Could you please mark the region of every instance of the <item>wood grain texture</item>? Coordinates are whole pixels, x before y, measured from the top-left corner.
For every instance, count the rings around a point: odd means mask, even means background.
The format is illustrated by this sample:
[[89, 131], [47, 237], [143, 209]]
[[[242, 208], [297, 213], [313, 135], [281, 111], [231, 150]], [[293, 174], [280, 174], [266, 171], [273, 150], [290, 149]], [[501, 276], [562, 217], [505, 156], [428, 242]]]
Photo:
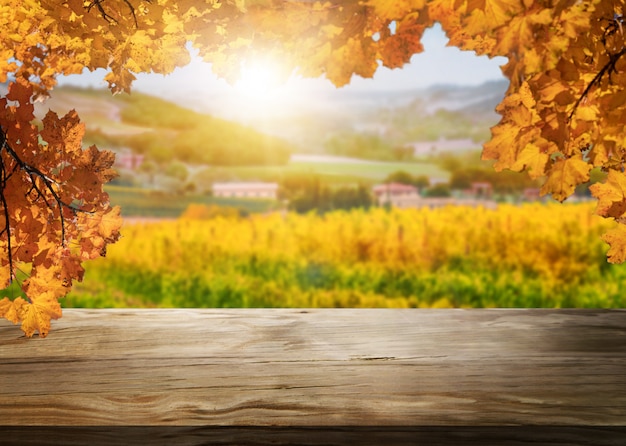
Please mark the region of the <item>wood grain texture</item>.
[[535, 425], [606, 426], [626, 425], [626, 310], [383, 310], [343, 309], [133, 310], [66, 310], [46, 339], [25, 339], [18, 328], [4, 321], [0, 322], [0, 421], [6, 425], [151, 425], [314, 426]]

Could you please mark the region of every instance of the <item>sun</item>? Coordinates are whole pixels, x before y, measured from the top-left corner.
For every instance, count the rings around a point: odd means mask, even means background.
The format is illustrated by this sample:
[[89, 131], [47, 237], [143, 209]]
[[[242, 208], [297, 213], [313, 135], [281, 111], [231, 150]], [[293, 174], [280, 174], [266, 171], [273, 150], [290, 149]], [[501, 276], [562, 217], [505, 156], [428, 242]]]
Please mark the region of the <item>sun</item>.
[[240, 95], [249, 100], [253, 101], [266, 99], [282, 86], [286, 80], [278, 65], [269, 61], [263, 60], [250, 60], [242, 63], [240, 79], [235, 83], [234, 88]]
[[239, 121], [257, 124], [262, 123], [266, 124], [293, 114], [294, 110], [304, 107], [315, 100], [315, 95], [307, 82], [303, 82], [303, 78], [298, 74], [297, 70], [286, 66], [278, 59], [261, 55], [244, 60], [240, 66], [239, 79], [227, 88], [228, 98], [222, 102], [221, 111], [230, 116], [236, 116]]

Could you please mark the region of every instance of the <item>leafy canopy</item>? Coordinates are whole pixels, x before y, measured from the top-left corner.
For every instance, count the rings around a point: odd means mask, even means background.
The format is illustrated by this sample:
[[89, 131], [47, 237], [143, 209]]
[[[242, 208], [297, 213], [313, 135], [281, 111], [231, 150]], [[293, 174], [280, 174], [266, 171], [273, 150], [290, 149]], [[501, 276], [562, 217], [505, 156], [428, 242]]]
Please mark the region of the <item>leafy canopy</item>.
[[75, 74], [87, 69], [107, 68], [106, 80], [112, 92], [129, 92], [136, 72], [168, 73], [190, 61], [186, 43], [191, 42], [219, 75], [233, 82], [238, 75], [243, 61], [261, 57], [280, 62], [286, 75], [294, 70], [309, 78], [324, 75], [338, 87], [348, 83], [354, 74], [370, 78], [380, 65], [398, 69], [423, 49], [420, 40], [424, 30], [439, 21], [453, 45], [482, 55], [508, 57], [502, 73], [511, 81], [506, 96], [496, 110], [503, 116], [483, 150], [483, 158], [495, 160], [495, 170], [527, 171], [532, 178], [544, 178], [542, 192], [562, 201], [588, 179], [593, 166], [608, 172], [606, 182], [590, 188], [599, 201], [597, 213], [618, 223], [603, 238], [611, 245], [607, 255], [612, 263], [626, 260], [626, 180], [623, 169], [626, 156], [626, 68], [623, 0], [370, 0], [352, 1], [268, 0], [11, 0], [0, 5], [0, 82], [10, 81], [9, 91], [0, 101], [0, 286], [8, 286], [21, 274], [28, 277], [21, 285], [24, 297], [0, 299], [0, 316], [19, 323], [27, 335], [48, 333], [50, 319], [61, 315], [57, 299], [67, 293], [72, 281], [82, 279], [81, 262], [102, 253], [119, 235], [119, 210], [110, 207], [101, 185], [112, 177], [112, 156], [93, 147], [84, 150], [80, 144], [84, 129], [74, 111], [62, 118], [50, 111], [40, 128], [34, 125], [33, 101], [50, 93], [59, 74]]

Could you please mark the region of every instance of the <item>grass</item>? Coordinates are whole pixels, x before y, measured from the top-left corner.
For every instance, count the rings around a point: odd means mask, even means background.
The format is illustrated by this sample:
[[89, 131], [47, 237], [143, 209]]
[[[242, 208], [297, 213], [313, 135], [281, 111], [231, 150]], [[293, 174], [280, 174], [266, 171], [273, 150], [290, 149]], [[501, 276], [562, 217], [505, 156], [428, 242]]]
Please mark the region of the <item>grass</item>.
[[[280, 182], [282, 178], [294, 175], [318, 175], [326, 184], [339, 184], [361, 183], [372, 185], [383, 180], [391, 173], [401, 170], [408, 172], [415, 176], [422, 175], [438, 178], [447, 178], [448, 173], [429, 163], [372, 162], [334, 163], [295, 161], [283, 166], [236, 166], [208, 168], [193, 176], [191, 180], [201, 186], [200, 190], [210, 187], [212, 181], [257, 181]], [[239, 208], [251, 213], [265, 212], [276, 209], [280, 204], [274, 201], [253, 199], [221, 198], [203, 194], [177, 194], [131, 187], [109, 185], [105, 188], [111, 198], [111, 203], [122, 206], [122, 214], [126, 217], [178, 218], [190, 204], [218, 205]]]
[[218, 167], [214, 169], [215, 173], [224, 178], [236, 178], [240, 180], [278, 181], [285, 176], [299, 175], [319, 175], [323, 181], [331, 183], [361, 183], [372, 184], [383, 181], [389, 174], [399, 171], [405, 171], [414, 176], [424, 175], [433, 178], [447, 179], [450, 173], [443, 170], [437, 165], [433, 163], [421, 162], [410, 163], [404, 162], [375, 162], [333, 163], [310, 161], [291, 161], [285, 166], [248, 166]]
[[121, 206], [123, 217], [141, 217], [178, 218], [191, 203], [198, 204], [225, 206], [239, 208], [251, 212], [265, 212], [274, 208], [277, 204], [271, 200], [236, 199], [213, 197], [206, 195], [182, 195], [129, 187], [113, 186], [104, 187], [109, 195], [112, 204]]

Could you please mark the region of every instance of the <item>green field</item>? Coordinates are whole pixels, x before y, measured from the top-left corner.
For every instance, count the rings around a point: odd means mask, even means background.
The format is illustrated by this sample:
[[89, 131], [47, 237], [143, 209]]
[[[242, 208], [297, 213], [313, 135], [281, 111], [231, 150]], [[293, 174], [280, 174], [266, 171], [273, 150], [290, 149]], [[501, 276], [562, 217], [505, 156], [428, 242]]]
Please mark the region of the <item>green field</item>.
[[119, 205], [122, 209], [122, 217], [178, 218], [191, 203], [198, 204], [225, 206], [239, 208], [248, 212], [264, 212], [276, 208], [277, 202], [264, 200], [218, 198], [205, 195], [182, 195], [135, 188], [115, 186], [107, 186], [105, 188], [113, 205]]
[[[324, 183], [335, 185], [363, 184], [370, 186], [382, 181], [390, 174], [402, 170], [415, 176], [424, 175], [432, 178], [445, 179], [450, 175], [434, 164], [424, 163], [374, 162], [347, 162], [335, 163], [316, 161], [292, 161], [284, 166], [236, 166], [207, 168], [194, 176], [192, 180], [201, 190], [209, 189], [213, 181], [258, 181], [279, 182], [284, 178], [296, 175], [317, 175]], [[251, 213], [264, 212], [275, 209], [282, 205], [274, 201], [253, 199], [219, 198], [213, 197], [208, 194], [183, 194], [122, 186], [110, 185], [105, 188], [111, 198], [111, 203], [122, 206], [122, 214], [127, 217], [177, 218], [192, 203], [197, 204], [226, 206], [239, 208]]]
[[198, 220], [187, 218], [169, 221], [130, 223], [124, 226], [122, 239], [107, 249], [107, 257], [85, 263], [85, 281], [77, 283], [62, 305], [78, 307], [383, 307], [486, 307], [623, 308], [625, 304], [622, 286], [626, 278], [626, 265], [611, 265], [606, 262], [606, 246], [599, 236], [611, 227], [611, 222], [593, 215], [593, 204], [568, 205], [535, 203], [521, 206], [501, 204], [496, 210], [458, 206], [435, 209], [387, 209], [376, 208], [315, 214], [278, 213]]
[[405, 171], [415, 176], [423, 175], [434, 178], [445, 179], [449, 178], [449, 172], [442, 170], [437, 164], [421, 162], [356, 162], [352, 163], [346, 162], [337, 163], [313, 161], [292, 161], [284, 166], [253, 166], [220, 168], [220, 172], [229, 173], [233, 176], [242, 179], [276, 180], [286, 175], [305, 174], [319, 175], [324, 180], [334, 183], [362, 182], [368, 184], [372, 184], [382, 181], [390, 174], [397, 171]]

